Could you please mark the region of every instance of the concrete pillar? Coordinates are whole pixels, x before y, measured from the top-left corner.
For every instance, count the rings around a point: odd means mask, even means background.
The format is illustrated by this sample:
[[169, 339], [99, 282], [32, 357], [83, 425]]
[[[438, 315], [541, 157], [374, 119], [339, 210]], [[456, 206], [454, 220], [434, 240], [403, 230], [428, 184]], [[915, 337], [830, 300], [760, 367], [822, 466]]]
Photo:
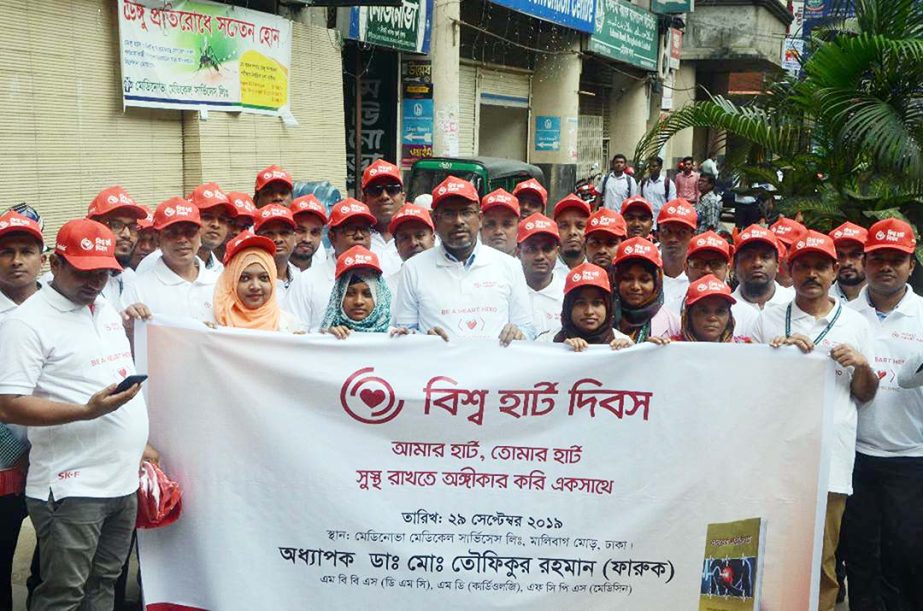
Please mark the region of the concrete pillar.
[[610, 131], [608, 135], [610, 139], [609, 154], [610, 158], [619, 152], [625, 155], [632, 164], [635, 149], [639, 141], [645, 134], [648, 128], [648, 121], [651, 110], [649, 88], [646, 80], [641, 81], [622, 75], [616, 74], [609, 105], [610, 121]]
[[459, 152], [460, 123], [459, 114], [459, 64], [461, 39], [458, 22], [460, 18], [460, 0], [435, 0], [432, 19], [432, 35], [431, 46], [434, 116], [434, 156], [457, 156]]
[[[551, 204], [573, 191], [576, 180], [577, 142], [579, 103], [579, 90], [582, 61], [579, 55], [579, 38], [575, 33], [569, 47], [575, 53], [559, 54], [538, 54], [532, 82], [529, 151], [529, 161], [537, 165], [543, 170]], [[553, 125], [556, 117], [559, 128], [559, 141], [556, 147], [547, 145], [551, 139], [547, 132], [537, 137], [535, 121], [541, 121], [540, 117], [550, 117]]]
[[[696, 68], [694, 63], [683, 62], [675, 73], [674, 79], [673, 106], [674, 110], [678, 110], [695, 100], [696, 76]], [[666, 145], [664, 159], [665, 168], [675, 168], [678, 161], [684, 157], [693, 154], [693, 147], [694, 129], [686, 129], [675, 135]]]

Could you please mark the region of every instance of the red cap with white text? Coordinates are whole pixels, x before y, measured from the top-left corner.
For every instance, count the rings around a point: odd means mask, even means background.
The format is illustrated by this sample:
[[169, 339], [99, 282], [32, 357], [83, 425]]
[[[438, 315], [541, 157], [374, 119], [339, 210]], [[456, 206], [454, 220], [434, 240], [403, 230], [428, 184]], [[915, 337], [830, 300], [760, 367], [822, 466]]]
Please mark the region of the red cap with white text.
[[231, 217], [237, 216], [237, 208], [231, 202], [228, 196], [222, 191], [217, 183], [212, 182], [199, 185], [195, 188], [190, 196], [190, 201], [198, 207], [201, 212], [212, 208], [221, 207]]
[[688, 307], [700, 300], [708, 297], [715, 296], [721, 297], [731, 304], [735, 304], [736, 300], [733, 296], [729, 285], [712, 274], [709, 274], [690, 284], [685, 297], [685, 305]]
[[687, 251], [687, 258], [692, 257], [703, 252], [714, 252], [720, 254], [730, 263], [731, 257], [731, 247], [729, 243], [714, 231], [707, 231], [693, 237], [690, 241]]
[[389, 232], [393, 235], [401, 224], [412, 221], [416, 221], [424, 224], [434, 231], [435, 229], [429, 211], [423, 207], [412, 204], [405, 204], [396, 211], [389, 224]]
[[574, 209], [580, 211], [585, 216], [589, 217], [592, 212], [590, 204], [574, 194], [569, 194], [555, 204], [553, 211], [553, 218], [556, 220], [558, 216], [568, 209]]
[[154, 214], [154, 229], [160, 231], [169, 226], [176, 223], [185, 222], [191, 223], [201, 227], [201, 220], [198, 208], [190, 202], [180, 197], [173, 197], [159, 204]]
[[790, 247], [801, 238], [807, 234], [808, 230], [804, 225], [792, 219], [782, 217], [768, 228], [775, 234], [776, 238], [786, 246]]
[[277, 181], [284, 183], [289, 189], [293, 189], [293, 182], [291, 174], [277, 165], [272, 165], [258, 172], [255, 183], [255, 190], [258, 192], [267, 186], [269, 183]]
[[325, 224], [328, 222], [326, 209], [322, 203], [312, 194], [308, 194], [294, 200], [290, 205], [290, 209], [294, 217], [300, 214], [308, 213], [316, 215]]
[[847, 221], [833, 230], [828, 234], [833, 240], [835, 245], [844, 242], [856, 242], [864, 246], [868, 237], [868, 230], [858, 225]]
[[547, 191], [538, 181], [533, 178], [520, 182], [514, 187], [513, 194], [518, 197], [521, 193], [526, 192], [536, 194], [541, 200], [543, 206], [547, 204]]
[[788, 258], [790, 262], [799, 256], [810, 253], [815, 253], [824, 255], [837, 262], [837, 257], [833, 241], [829, 236], [816, 231], [810, 230], [805, 235], [800, 237], [790, 248]]
[[276, 251], [275, 243], [267, 237], [259, 236], [248, 230], [241, 232], [230, 241], [227, 245], [223, 262], [227, 266], [235, 255], [243, 250], [250, 248], [259, 248], [267, 252], [270, 256], [274, 256]]
[[517, 244], [521, 244], [526, 240], [536, 235], [543, 234], [551, 236], [560, 244], [560, 235], [556, 223], [541, 213], [534, 213], [519, 223], [517, 237]]
[[236, 210], [235, 218], [241, 217], [248, 218], [254, 222], [257, 209], [250, 195], [242, 192], [227, 192], [227, 197]]
[[93, 199], [88, 208], [87, 218], [94, 219], [112, 212], [117, 211], [140, 220], [147, 216], [147, 211], [142, 207], [120, 186], [113, 186], [103, 190]]
[[694, 207], [686, 200], [682, 198], [677, 198], [666, 202], [658, 214], [657, 223], [659, 226], [665, 223], [679, 223], [687, 226], [694, 230], [697, 228], [697, 213]]
[[380, 274], [382, 270], [377, 255], [361, 245], [357, 245], [350, 248], [337, 258], [335, 273], [335, 278], [340, 278], [344, 273], [358, 269], [368, 269], [376, 271]]
[[431, 205], [433, 210], [443, 201], [449, 198], [456, 197], [464, 199], [472, 202], [479, 203], [480, 201], [477, 191], [471, 182], [453, 176], [449, 176], [436, 187], [432, 192], [433, 200]]
[[363, 172], [361, 183], [361, 187], [364, 191], [370, 183], [384, 179], [395, 182], [403, 186], [403, 183], [400, 170], [396, 165], [383, 159], [378, 159], [369, 165]]
[[564, 294], [567, 294], [576, 289], [587, 286], [591, 286], [599, 288], [608, 293], [611, 292], [611, 286], [609, 280], [607, 271], [597, 265], [587, 262], [585, 262], [569, 270], [565, 282]]
[[517, 198], [502, 188], [499, 188], [486, 195], [481, 201], [481, 210], [485, 213], [491, 210], [499, 208], [505, 208], [514, 214], [518, 217], [520, 214], [520, 206]]
[[337, 227], [342, 224], [351, 219], [358, 218], [366, 221], [373, 225], [377, 222], [376, 218], [371, 212], [367, 205], [353, 198], [349, 197], [335, 204], [331, 210], [329, 222], [329, 227]]
[[892, 249], [911, 254], [915, 252], [916, 240], [912, 228], [904, 221], [894, 218], [889, 218], [877, 222], [869, 228], [869, 233], [864, 249], [866, 253], [884, 249]]
[[653, 207], [646, 199], [641, 196], [633, 196], [625, 199], [622, 203], [620, 212], [623, 216], [630, 208], [639, 207], [645, 210], [649, 215], [653, 216]]
[[25, 233], [36, 239], [44, 246], [44, 240], [40, 225], [34, 220], [11, 210], [0, 216], [0, 237], [15, 233]]
[[585, 236], [595, 232], [604, 232], [617, 237], [623, 238], [627, 237], [627, 227], [624, 219], [618, 212], [605, 208], [601, 208], [588, 217], [585, 232]]
[[633, 237], [619, 244], [613, 263], [619, 265], [624, 262], [634, 259], [640, 259], [652, 263], [659, 268], [663, 267], [660, 253], [656, 245], [644, 238], [640, 237]]
[[109, 228], [102, 224], [89, 219], [77, 219], [65, 223], [58, 232], [56, 240], [55, 254], [62, 257], [71, 265], [81, 271], [112, 270], [121, 271], [122, 267], [115, 258], [115, 236]]
[[280, 221], [288, 225], [293, 229], [297, 228], [291, 210], [284, 206], [277, 204], [270, 204], [258, 210], [256, 216], [254, 231], [258, 233], [265, 224], [275, 221]]
[[774, 233], [768, 229], [754, 223], [739, 233], [735, 242], [735, 252], [739, 252], [741, 248], [749, 244], [756, 243], [762, 243], [772, 247], [782, 254], [779, 243]]

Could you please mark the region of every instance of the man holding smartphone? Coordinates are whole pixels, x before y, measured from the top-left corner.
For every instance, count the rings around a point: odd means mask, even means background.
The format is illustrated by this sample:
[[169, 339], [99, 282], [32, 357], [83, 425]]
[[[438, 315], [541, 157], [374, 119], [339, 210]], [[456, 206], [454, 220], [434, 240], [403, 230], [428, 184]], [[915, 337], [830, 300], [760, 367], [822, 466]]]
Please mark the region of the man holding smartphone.
[[101, 295], [111, 272], [122, 270], [115, 257], [115, 236], [107, 227], [88, 218], [67, 222], [58, 233], [51, 265], [53, 280], [4, 319], [0, 327], [0, 346], [16, 349], [0, 348], [0, 422], [26, 425], [32, 446], [26, 486], [26, 503], [37, 534], [43, 581], [34, 592], [31, 610], [87, 607], [95, 609], [113, 608], [113, 586], [128, 552], [137, 511], [138, 468], [148, 435], [147, 410], [138, 384], [120, 393], [114, 392], [119, 381], [135, 373], [131, 352], [118, 312]]

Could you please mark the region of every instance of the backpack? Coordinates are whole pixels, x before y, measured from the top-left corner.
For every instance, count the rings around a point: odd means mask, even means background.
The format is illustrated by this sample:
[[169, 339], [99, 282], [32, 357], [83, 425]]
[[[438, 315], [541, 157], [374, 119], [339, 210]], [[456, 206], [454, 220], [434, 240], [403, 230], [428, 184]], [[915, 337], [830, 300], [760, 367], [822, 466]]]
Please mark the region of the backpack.
[[[668, 176], [664, 176], [665, 194], [665, 201], [669, 201], [676, 198], [677, 194], [676, 188], [672, 181]], [[646, 185], [650, 183], [650, 177], [646, 178], [640, 183], [639, 194], [643, 196], [643, 191]], [[670, 192], [671, 188], [673, 191], [673, 197], [670, 197]]]

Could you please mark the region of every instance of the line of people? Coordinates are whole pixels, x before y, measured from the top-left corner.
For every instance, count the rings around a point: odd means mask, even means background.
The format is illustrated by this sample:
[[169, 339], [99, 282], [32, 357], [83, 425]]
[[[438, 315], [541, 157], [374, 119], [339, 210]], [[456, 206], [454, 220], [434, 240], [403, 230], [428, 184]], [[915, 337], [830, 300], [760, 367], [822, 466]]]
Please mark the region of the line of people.
[[[37, 530], [40, 585], [35, 589], [32, 609], [69, 607], [110, 608], [132, 539], [138, 462], [159, 457], [147, 443], [147, 412], [138, 386], [115, 393], [116, 383], [134, 373], [131, 341], [134, 321], [159, 316], [184, 317], [219, 326], [291, 333], [327, 333], [346, 341], [353, 333], [431, 334], [448, 341], [471, 337], [563, 343], [576, 353], [600, 344], [619, 350], [644, 342], [666, 346], [673, 342], [763, 343], [825, 353], [835, 362], [834, 436], [824, 541], [821, 609], [833, 609], [838, 591], [836, 549], [846, 564], [853, 608], [922, 608], [923, 485], [923, 395], [917, 370], [906, 371], [923, 351], [923, 300], [908, 286], [916, 245], [911, 227], [896, 218], [880, 221], [867, 230], [848, 222], [825, 235], [784, 218], [770, 227], [749, 226], [728, 241], [727, 234], [703, 228], [694, 206], [680, 197], [669, 200], [657, 209], [637, 194], [595, 211], [575, 194], [548, 206], [547, 191], [535, 180], [481, 196], [470, 182], [450, 175], [432, 191], [431, 210], [405, 203], [401, 171], [382, 159], [364, 170], [360, 199], [347, 198], [328, 209], [312, 195], [292, 199], [292, 175], [275, 165], [258, 172], [254, 195], [223, 192], [215, 182], [198, 186], [188, 198], [172, 197], [150, 212], [119, 187], [104, 189], [90, 204], [86, 218], [66, 222], [48, 255], [37, 213], [13, 209], [0, 217], [0, 422], [1, 587], [6, 586], [20, 523], [27, 510]], [[38, 277], [47, 257], [51, 272]]]

